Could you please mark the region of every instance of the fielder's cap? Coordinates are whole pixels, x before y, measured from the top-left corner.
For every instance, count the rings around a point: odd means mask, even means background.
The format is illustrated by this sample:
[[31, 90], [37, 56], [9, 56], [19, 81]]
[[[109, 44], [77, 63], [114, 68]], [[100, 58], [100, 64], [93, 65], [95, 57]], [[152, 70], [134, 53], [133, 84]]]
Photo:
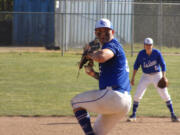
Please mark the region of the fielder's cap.
[[153, 45], [153, 39], [151, 38], [145, 38], [144, 43], [144, 44]]
[[100, 28], [108, 28], [113, 30], [113, 27], [111, 22], [110, 21], [110, 20], [103, 18], [101, 19], [100, 20], [96, 22], [95, 29]]

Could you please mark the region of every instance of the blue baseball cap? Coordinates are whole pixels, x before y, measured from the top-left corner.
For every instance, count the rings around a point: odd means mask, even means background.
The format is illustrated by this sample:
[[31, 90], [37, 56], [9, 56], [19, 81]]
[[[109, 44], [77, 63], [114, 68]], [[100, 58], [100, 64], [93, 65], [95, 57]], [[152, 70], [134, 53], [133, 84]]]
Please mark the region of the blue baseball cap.
[[110, 21], [110, 20], [103, 18], [101, 19], [96, 22], [95, 29], [100, 28], [108, 28], [113, 30], [113, 27], [111, 22]]
[[153, 41], [152, 38], [145, 38], [144, 43], [145, 44], [149, 45], [153, 45]]

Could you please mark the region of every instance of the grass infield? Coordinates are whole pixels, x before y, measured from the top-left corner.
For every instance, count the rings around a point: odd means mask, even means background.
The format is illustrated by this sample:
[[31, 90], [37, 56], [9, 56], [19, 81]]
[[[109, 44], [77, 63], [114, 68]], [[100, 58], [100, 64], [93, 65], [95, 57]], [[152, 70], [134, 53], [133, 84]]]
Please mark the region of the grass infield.
[[[61, 53], [48, 52], [7, 52], [5, 53], [0, 53], [0, 116], [68, 116], [73, 114], [70, 103], [71, 98], [77, 94], [87, 90], [98, 89], [98, 82], [94, 79], [86, 75], [83, 70], [80, 71], [80, 75], [77, 80], [77, 75], [78, 71], [77, 64], [80, 58], [80, 55], [75, 53], [67, 53], [63, 56], [61, 56]], [[179, 87], [180, 83], [180, 69], [179, 71], [180, 63], [180, 55], [163, 55], [167, 65], [167, 76], [169, 80], [169, 92], [172, 98], [174, 107], [176, 114], [180, 116], [180, 91]], [[151, 116], [164, 117], [169, 116], [169, 112], [163, 100], [162, 100], [153, 86], [149, 86], [146, 93], [141, 101], [140, 106], [138, 110], [137, 115], [142, 116]], [[131, 78], [133, 65], [136, 55], [132, 57], [128, 54], [127, 56], [129, 62], [130, 70], [130, 76]], [[141, 70], [139, 70], [136, 77], [136, 85], [132, 87], [132, 95], [134, 95], [135, 90], [141, 75]], [[96, 65], [96, 70], [99, 67]]]

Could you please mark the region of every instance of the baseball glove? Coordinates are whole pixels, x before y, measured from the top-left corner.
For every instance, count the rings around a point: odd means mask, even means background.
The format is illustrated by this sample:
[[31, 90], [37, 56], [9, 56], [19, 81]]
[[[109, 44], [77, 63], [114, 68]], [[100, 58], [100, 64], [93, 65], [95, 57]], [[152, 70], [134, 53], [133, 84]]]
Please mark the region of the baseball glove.
[[158, 85], [159, 88], [163, 88], [168, 87], [168, 81], [166, 77], [163, 77], [159, 80]]
[[[82, 69], [86, 64], [86, 66], [90, 66], [93, 67], [94, 65], [94, 64], [93, 60], [89, 59], [86, 57], [88, 54], [89, 53], [93, 53], [93, 52], [98, 50], [100, 48], [100, 44], [97, 38], [96, 39], [90, 42], [89, 43], [87, 48], [87, 46], [85, 47], [79, 63], [79, 70]], [[78, 71], [78, 75], [79, 77], [79, 73]]]
[[98, 39], [96, 39], [90, 42], [89, 43], [89, 47], [87, 48], [88, 47], [84, 48], [84, 49], [83, 53], [81, 57], [81, 59], [79, 63], [79, 69], [81, 69], [87, 62], [88, 64], [89, 65], [93, 66], [94, 65], [92, 60], [91, 59], [87, 59], [87, 57], [85, 57], [89, 54], [87, 53], [92, 53], [100, 48], [100, 43], [99, 45]]

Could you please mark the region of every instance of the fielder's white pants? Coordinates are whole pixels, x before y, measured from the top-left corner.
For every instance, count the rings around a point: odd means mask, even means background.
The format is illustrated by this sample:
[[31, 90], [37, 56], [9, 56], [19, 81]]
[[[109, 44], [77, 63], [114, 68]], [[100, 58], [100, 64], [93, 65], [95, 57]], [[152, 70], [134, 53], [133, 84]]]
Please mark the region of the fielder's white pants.
[[99, 114], [94, 124], [94, 131], [96, 134], [97, 135], [106, 135], [115, 125], [115, 124], [129, 112], [131, 105], [131, 97], [127, 92], [123, 93], [116, 91], [115, 91], [110, 88], [106, 88], [108, 89], [100, 90], [95, 90], [82, 93], [74, 97], [71, 102], [73, 106], [74, 110], [75, 109], [80, 107], [85, 109], [89, 112], [94, 112]]
[[137, 87], [137, 89], [133, 99], [135, 100], [133, 101], [139, 102], [140, 102], [140, 101], [145, 93], [145, 92], [147, 88], [150, 84], [154, 84], [154, 86], [163, 100], [166, 101], [167, 101], [171, 100], [170, 95], [169, 95], [167, 87], [162, 89], [158, 87], [157, 86], [157, 85], [159, 81], [162, 77], [162, 73], [160, 72], [156, 72], [158, 73], [151, 74], [147, 74], [143, 73], [139, 83]]

